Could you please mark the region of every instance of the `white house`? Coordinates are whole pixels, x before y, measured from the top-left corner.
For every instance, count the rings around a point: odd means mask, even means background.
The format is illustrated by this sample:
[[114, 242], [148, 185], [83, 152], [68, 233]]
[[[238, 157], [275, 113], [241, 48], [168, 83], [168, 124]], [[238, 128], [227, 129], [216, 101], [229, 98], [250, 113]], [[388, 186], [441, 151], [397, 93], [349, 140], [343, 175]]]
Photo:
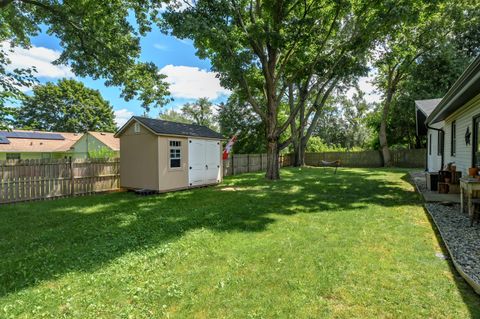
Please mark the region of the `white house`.
[[[480, 142], [479, 138], [480, 128], [480, 55], [471, 63], [446, 94], [430, 112], [426, 111], [424, 105], [428, 103], [431, 108], [436, 102], [416, 101], [417, 110], [421, 110], [423, 105], [424, 114], [426, 115], [425, 127], [427, 131], [428, 142], [427, 159], [427, 167], [428, 171], [437, 171], [445, 165], [449, 163], [455, 163], [458, 171], [462, 172], [462, 176], [467, 176], [469, 167], [480, 166]], [[420, 120], [417, 113], [417, 130], [421, 127]]]
[[429, 172], [438, 172], [443, 165], [442, 162], [442, 143], [438, 143], [443, 137], [443, 128], [444, 122], [442, 121], [438, 123], [427, 125], [426, 120], [441, 101], [443, 99], [430, 99], [426, 100], [419, 100], [415, 101], [416, 111], [416, 116], [417, 128], [416, 126], [417, 135], [422, 136], [427, 135], [427, 154], [426, 167]]

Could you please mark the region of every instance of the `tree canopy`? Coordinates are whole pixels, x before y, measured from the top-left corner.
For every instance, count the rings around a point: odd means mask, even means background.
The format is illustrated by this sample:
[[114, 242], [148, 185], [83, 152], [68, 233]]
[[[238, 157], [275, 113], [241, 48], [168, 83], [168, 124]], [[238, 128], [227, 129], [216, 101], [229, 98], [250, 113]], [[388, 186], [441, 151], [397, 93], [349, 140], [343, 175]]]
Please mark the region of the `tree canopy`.
[[209, 127], [214, 130], [217, 130], [217, 121], [213, 108], [213, 103], [206, 98], [201, 98], [193, 103], [187, 103], [182, 106], [181, 111], [183, 117], [192, 123]]
[[158, 17], [162, 0], [114, 0], [104, 1], [88, 0], [84, 1], [36, 0], [0, 0], [0, 52], [0, 112], [4, 111], [8, 100], [22, 98], [21, 86], [31, 86], [35, 70], [13, 70], [7, 57], [9, 48], [18, 46], [27, 48], [31, 46], [30, 38], [43, 31], [58, 38], [63, 51], [55, 63], [68, 64], [76, 75], [84, 77], [89, 76], [95, 79], [105, 79], [106, 86], [119, 86], [122, 91], [121, 96], [127, 100], [136, 98], [142, 101], [142, 106], [146, 108], [162, 105], [167, 101], [166, 96], [168, 92], [164, 78], [153, 63], [140, 61], [140, 38], [150, 31], [152, 24]]
[[285, 92], [291, 84], [299, 84], [299, 92], [309, 92], [315, 74], [322, 74], [322, 65], [328, 64], [333, 52], [351, 52], [351, 48], [363, 48], [371, 43], [368, 39], [373, 38], [391, 23], [396, 21], [396, 8], [408, 5], [411, 1], [321, 1], [317, 0], [295, 1], [269, 0], [265, 1], [227, 0], [216, 1], [200, 0], [191, 5], [186, 4], [183, 8], [173, 5], [163, 14], [164, 19], [162, 26], [165, 32], [170, 32], [177, 37], [193, 39], [199, 57], [211, 59], [213, 69], [219, 73], [222, 84], [240, 93], [265, 124], [267, 144], [267, 179], [279, 179], [278, 157], [281, 146], [281, 136], [293, 121], [309, 94], [302, 94], [292, 111], [286, 118], [281, 118], [281, 105], [285, 100]]
[[388, 141], [388, 122], [392, 105], [399, 89], [412, 73], [423, 56], [437, 50], [441, 50], [447, 44], [456, 41], [455, 33], [461, 29], [471, 27], [472, 21], [467, 21], [470, 10], [474, 7], [473, 1], [465, 0], [438, 0], [434, 1], [421, 0], [415, 1], [411, 11], [405, 18], [387, 33], [378, 43], [373, 54], [373, 64], [377, 70], [377, 75], [375, 81], [377, 87], [383, 96], [383, 100], [379, 107], [380, 116], [379, 141], [385, 166], [391, 165], [391, 160]]
[[69, 79], [62, 79], [55, 84], [50, 82], [43, 85], [38, 85], [33, 88], [33, 95], [26, 97], [23, 101], [21, 106], [15, 114], [15, 126], [19, 128], [50, 131], [71, 132], [101, 131], [104, 132], [114, 132], [116, 128], [112, 106], [107, 101], [103, 99], [99, 91], [85, 87], [83, 83]]

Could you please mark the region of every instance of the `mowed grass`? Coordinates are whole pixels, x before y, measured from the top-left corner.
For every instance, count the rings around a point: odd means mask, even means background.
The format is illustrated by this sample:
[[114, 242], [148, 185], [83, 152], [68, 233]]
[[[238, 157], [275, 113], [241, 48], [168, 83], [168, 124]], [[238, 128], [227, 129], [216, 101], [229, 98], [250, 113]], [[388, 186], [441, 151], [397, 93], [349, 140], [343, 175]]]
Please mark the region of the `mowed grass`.
[[442, 249], [418, 196], [407, 180], [407, 173], [403, 170], [340, 169], [336, 176], [329, 168], [282, 169], [282, 181], [266, 182], [261, 174], [247, 174], [229, 178], [220, 186], [139, 198], [129, 192], [4, 206], [0, 207], [0, 318], [61, 318], [65, 317], [82, 318], [358, 318], [472, 318], [480, 316], [480, 299], [451, 268], [450, 263], [435, 256]]

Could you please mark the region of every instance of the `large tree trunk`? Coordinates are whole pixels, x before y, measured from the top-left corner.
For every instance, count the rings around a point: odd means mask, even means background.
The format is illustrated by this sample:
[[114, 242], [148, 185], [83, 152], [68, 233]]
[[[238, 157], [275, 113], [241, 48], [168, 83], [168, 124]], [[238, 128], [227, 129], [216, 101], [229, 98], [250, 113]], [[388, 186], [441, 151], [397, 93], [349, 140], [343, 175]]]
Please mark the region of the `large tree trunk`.
[[300, 167], [305, 166], [305, 150], [303, 146], [302, 148], [302, 143], [298, 143], [298, 142], [294, 144], [293, 155], [293, 166], [296, 167]]
[[280, 179], [279, 164], [279, 157], [278, 138], [269, 138], [268, 140], [267, 151], [267, 169], [265, 177], [270, 180], [276, 180]]
[[393, 95], [393, 91], [389, 90], [383, 106], [381, 121], [379, 135], [380, 148], [382, 153], [384, 167], [391, 167], [392, 163], [390, 151], [388, 146], [387, 135], [386, 128], [387, 130], [387, 124], [390, 106]]

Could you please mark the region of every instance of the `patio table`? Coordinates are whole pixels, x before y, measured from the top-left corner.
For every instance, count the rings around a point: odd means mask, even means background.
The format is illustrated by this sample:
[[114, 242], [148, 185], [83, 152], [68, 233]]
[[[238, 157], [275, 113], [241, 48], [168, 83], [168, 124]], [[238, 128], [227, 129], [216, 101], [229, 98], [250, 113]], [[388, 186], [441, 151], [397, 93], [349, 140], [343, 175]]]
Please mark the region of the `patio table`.
[[473, 192], [478, 191], [480, 191], [480, 182], [478, 179], [474, 178], [460, 178], [460, 194], [461, 212], [464, 212], [464, 208], [465, 194], [466, 192], [467, 198], [467, 202], [468, 212], [470, 219], [473, 215], [473, 209], [472, 200]]

